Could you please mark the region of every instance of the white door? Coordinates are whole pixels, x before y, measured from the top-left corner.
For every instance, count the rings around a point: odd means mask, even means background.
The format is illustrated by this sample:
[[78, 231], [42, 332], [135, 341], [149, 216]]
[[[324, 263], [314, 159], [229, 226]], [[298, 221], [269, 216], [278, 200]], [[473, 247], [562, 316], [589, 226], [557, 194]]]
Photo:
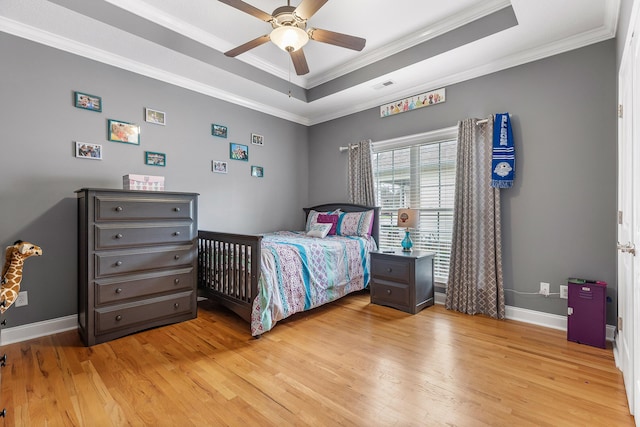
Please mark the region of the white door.
[[[633, 37], [627, 41], [619, 74], [619, 102], [622, 109], [619, 120], [618, 131], [618, 228], [617, 232], [618, 246], [618, 335], [616, 339], [616, 358], [623, 375], [630, 410], [633, 415], [640, 406], [640, 352], [634, 347], [640, 344], [640, 327], [634, 327], [640, 318], [640, 264], [640, 257], [635, 257], [635, 242], [640, 242], [640, 208], [635, 207], [634, 188], [640, 189], [637, 179], [640, 177], [638, 170], [640, 155], [640, 150], [634, 148], [640, 141], [640, 123], [634, 118], [635, 102], [640, 102], [640, 67], [637, 37]], [[640, 29], [635, 18], [630, 26]]]

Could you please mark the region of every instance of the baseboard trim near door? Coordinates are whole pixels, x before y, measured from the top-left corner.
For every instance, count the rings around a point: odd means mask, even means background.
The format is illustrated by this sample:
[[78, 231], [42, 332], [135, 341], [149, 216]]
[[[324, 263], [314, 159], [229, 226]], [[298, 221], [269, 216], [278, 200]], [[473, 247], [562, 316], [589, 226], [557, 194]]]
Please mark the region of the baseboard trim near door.
[[63, 317], [42, 321], [32, 323], [14, 327], [3, 328], [0, 337], [0, 345], [5, 345], [28, 340], [57, 333], [65, 332], [71, 330], [77, 329], [78, 325], [78, 319], [77, 314]]
[[[559, 330], [567, 331], [567, 316], [552, 314], [521, 308], [510, 306], [505, 306], [505, 315], [506, 319], [513, 320]], [[606, 325], [606, 341], [614, 341], [616, 328], [612, 325]], [[444, 304], [447, 295], [443, 293], [435, 293], [435, 302], [438, 304]]]

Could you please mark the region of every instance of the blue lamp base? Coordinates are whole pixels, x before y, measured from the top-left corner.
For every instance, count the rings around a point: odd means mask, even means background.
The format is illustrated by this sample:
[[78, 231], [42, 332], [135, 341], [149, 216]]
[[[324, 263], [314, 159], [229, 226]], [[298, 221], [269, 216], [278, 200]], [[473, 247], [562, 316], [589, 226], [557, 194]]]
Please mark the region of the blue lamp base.
[[405, 237], [402, 242], [402, 251], [405, 252], [411, 252], [413, 244], [411, 239], [409, 230], [407, 229], [405, 232]]

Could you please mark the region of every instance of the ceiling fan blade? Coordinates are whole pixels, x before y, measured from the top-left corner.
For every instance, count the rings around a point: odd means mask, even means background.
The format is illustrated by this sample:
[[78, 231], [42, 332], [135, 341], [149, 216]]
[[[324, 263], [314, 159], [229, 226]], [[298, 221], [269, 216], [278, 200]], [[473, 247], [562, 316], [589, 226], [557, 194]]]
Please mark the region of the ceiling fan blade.
[[297, 16], [304, 20], [308, 19], [316, 13], [328, 0], [303, 0], [297, 7], [294, 12]]
[[274, 18], [269, 14], [251, 5], [240, 0], [219, 0], [219, 1], [237, 9], [253, 16], [264, 21], [269, 22]]
[[290, 54], [297, 75], [304, 75], [310, 72], [309, 70], [305, 55], [304, 54], [302, 48], [295, 51], [291, 51]]
[[360, 51], [365, 47], [366, 39], [349, 35], [321, 29], [314, 28], [308, 31], [310, 39], [317, 41], [334, 45], [354, 50]]
[[239, 46], [224, 53], [224, 55], [230, 57], [234, 57], [247, 51], [270, 41], [269, 35], [263, 35]]

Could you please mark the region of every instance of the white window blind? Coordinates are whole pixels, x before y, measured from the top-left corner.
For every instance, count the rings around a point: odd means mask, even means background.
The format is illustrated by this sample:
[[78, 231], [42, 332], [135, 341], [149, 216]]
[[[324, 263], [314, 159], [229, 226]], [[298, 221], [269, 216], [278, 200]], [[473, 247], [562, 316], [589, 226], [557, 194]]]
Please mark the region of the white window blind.
[[419, 228], [411, 231], [414, 250], [434, 252], [434, 273], [437, 282], [446, 284], [448, 277], [452, 235], [457, 137], [457, 128], [449, 128], [440, 131], [417, 135], [397, 140], [374, 143], [373, 166], [374, 182], [377, 204], [381, 207], [380, 218], [380, 248], [385, 249], [399, 249], [406, 230], [397, 227], [397, 209], [409, 207], [420, 211]]

